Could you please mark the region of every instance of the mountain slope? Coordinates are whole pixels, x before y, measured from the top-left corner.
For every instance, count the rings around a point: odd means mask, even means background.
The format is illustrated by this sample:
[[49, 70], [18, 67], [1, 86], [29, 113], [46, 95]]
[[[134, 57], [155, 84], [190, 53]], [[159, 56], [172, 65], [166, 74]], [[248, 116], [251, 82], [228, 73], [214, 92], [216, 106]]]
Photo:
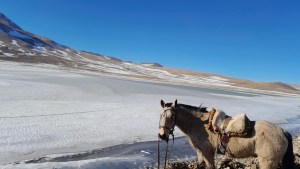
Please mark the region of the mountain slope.
[[123, 61], [117, 58], [105, 56], [100, 54], [84, 51], [78, 51], [56, 42], [52, 40], [26, 31], [13, 22], [3, 14], [0, 12], [0, 60], [20, 62], [35, 63], [35, 64], [42, 63], [57, 65], [67, 69], [78, 69], [119, 76], [142, 79], [179, 84], [209, 86], [215, 86], [229, 89], [242, 90], [256, 89], [268, 91], [273, 91], [289, 93], [300, 94], [299, 90], [282, 83], [269, 83], [255, 82], [233, 78], [223, 76], [209, 73], [204, 73], [182, 70], [166, 68], [157, 63], [136, 63]]
[[300, 84], [289, 84], [289, 86], [291, 86], [296, 89], [299, 90], [300, 90]]

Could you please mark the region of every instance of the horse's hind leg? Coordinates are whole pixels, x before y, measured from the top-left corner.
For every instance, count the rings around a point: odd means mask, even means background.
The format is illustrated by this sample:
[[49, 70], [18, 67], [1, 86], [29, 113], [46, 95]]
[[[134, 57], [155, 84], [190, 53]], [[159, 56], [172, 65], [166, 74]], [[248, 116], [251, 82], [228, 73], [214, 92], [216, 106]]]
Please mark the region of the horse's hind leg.
[[279, 164], [276, 160], [266, 159], [262, 158], [258, 158], [260, 169], [277, 169], [277, 168]]

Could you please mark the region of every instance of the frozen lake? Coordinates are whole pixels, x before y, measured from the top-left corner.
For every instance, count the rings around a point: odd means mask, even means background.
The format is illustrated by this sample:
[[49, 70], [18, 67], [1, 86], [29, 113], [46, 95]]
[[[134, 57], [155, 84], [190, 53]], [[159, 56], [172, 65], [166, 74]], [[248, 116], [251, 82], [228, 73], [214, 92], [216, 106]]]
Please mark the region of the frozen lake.
[[[28, 168], [32, 167], [36, 168], [49, 167], [79, 167], [86, 168], [99, 167], [107, 168], [106, 164], [110, 165], [115, 164], [115, 168], [135, 165], [139, 166], [153, 163], [152, 157], [147, 157], [153, 155], [153, 148], [146, 149], [152, 146], [151, 142], [137, 144], [137, 147], [129, 148], [131, 153], [126, 154], [127, 145], [120, 150], [108, 149], [115, 151], [104, 154], [101, 149], [107, 147], [124, 145], [141, 142], [153, 141], [157, 139], [158, 125], [159, 116], [161, 112], [160, 99], [170, 102], [178, 99], [179, 103], [194, 105], [201, 105], [223, 109], [229, 116], [244, 112], [252, 120], [268, 120], [279, 124], [292, 133], [297, 133], [300, 127], [299, 120], [289, 120], [300, 116], [300, 98], [276, 96], [220, 89], [209, 87], [193, 87], [170, 84], [163, 84], [112, 77], [83, 72], [68, 72], [55, 67], [47, 68], [29, 66], [7, 62], [0, 62], [0, 144], [0, 165], [6, 168]], [[51, 158], [56, 157], [62, 157], [60, 161], [35, 164], [25, 164], [13, 165], [14, 162], [33, 159], [44, 156]], [[99, 150], [93, 158], [82, 158], [72, 162], [65, 161], [65, 153], [77, 154], [79, 152], [93, 152], [93, 150]], [[177, 137], [182, 136], [181, 132], [177, 129], [175, 133]], [[176, 143], [186, 144], [185, 140], [181, 138]], [[180, 158], [189, 158], [189, 153]], [[179, 154], [186, 154], [178, 150]], [[144, 146], [145, 152], [141, 152]]]

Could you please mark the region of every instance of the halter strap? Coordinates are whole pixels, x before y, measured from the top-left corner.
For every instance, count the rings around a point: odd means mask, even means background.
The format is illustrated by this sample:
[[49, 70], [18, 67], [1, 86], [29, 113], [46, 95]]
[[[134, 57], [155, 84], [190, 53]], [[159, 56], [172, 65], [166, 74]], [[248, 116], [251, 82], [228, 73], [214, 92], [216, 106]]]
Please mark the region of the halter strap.
[[174, 127], [172, 128], [166, 127], [168, 126], [160, 125], [159, 123], [159, 129], [164, 128], [170, 130], [170, 134], [173, 135], [173, 139], [174, 137], [173, 133], [174, 129], [174, 128], [176, 124], [177, 118], [177, 116], [176, 112], [172, 112], [172, 110], [175, 111], [173, 108], [168, 108], [167, 110], [166, 108], [160, 117], [160, 122], [161, 120], [161, 118], [164, 113], [166, 113], [166, 111], [170, 110], [171, 112], [174, 116], [173, 121]]

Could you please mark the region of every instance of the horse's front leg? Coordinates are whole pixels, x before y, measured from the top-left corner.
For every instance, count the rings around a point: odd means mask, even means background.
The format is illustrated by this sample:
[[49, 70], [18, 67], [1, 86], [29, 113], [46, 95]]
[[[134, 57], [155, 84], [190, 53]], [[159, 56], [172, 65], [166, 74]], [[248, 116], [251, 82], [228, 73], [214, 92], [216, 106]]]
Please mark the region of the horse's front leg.
[[197, 154], [198, 165], [200, 165], [204, 164], [204, 159], [201, 151], [200, 150], [196, 150]]
[[206, 166], [206, 169], [215, 169], [216, 167], [215, 166], [214, 157], [213, 156], [211, 157], [207, 157], [203, 156], [204, 161]]
[[[206, 144], [204, 143], [201, 145], [205, 147], [202, 147], [200, 152], [200, 156], [205, 163], [206, 167], [206, 169], [215, 169], [214, 156], [215, 158], [215, 151], [213, 150], [215, 150], [210, 144]], [[199, 154], [197, 150], [197, 154], [199, 158]]]
[[214, 158], [214, 153], [203, 153], [202, 156], [204, 161], [206, 165], [206, 169], [215, 169]]

